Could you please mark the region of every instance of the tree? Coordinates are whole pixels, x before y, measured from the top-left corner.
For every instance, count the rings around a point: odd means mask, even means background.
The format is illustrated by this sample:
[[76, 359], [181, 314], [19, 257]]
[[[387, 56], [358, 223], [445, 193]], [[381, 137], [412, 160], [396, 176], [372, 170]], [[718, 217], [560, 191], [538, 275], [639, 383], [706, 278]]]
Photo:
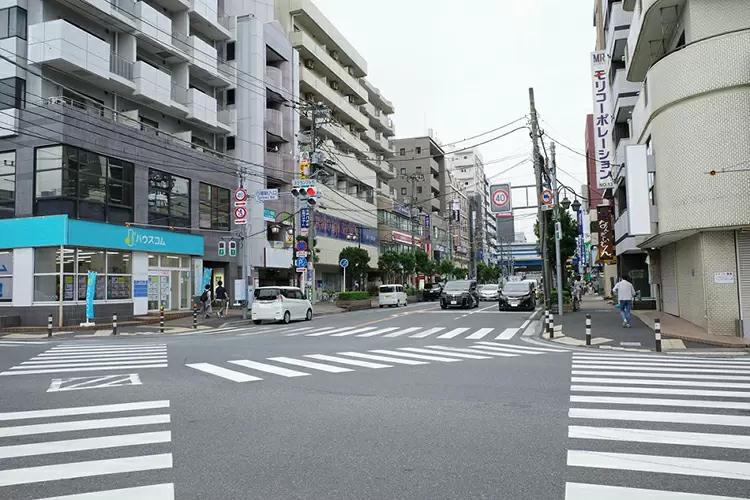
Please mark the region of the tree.
[[446, 259], [442, 259], [439, 263], [437, 267], [438, 273], [442, 276], [440, 277], [446, 278], [453, 275], [455, 268], [454, 263], [450, 260]]
[[346, 273], [350, 280], [351, 281], [356, 278], [360, 284], [360, 289], [364, 288], [364, 277], [369, 267], [369, 262], [370, 258], [369, 253], [366, 249], [351, 246], [343, 249], [342, 250], [339, 255], [339, 260], [343, 259], [347, 259], [349, 263], [348, 267], [346, 269]]
[[466, 279], [469, 273], [468, 269], [462, 268], [455, 268], [453, 272], [455, 279]]
[[402, 276], [405, 282], [405, 277], [409, 277], [414, 273], [415, 267], [415, 259], [414, 254], [410, 253], [398, 253], [398, 259], [400, 264]]
[[378, 262], [378, 267], [382, 274], [383, 282], [389, 282], [401, 269], [398, 253], [391, 251], [386, 251], [380, 255]]
[[[562, 237], [560, 243], [560, 249], [561, 263], [564, 269], [568, 259], [574, 255], [577, 247], [578, 229], [578, 224], [567, 210], [562, 210], [559, 214], [562, 233]], [[549, 260], [552, 270], [556, 272], [555, 241], [554, 221], [550, 221], [547, 225], [547, 259]], [[538, 237], [537, 246], [537, 250], [540, 251], [539, 224], [538, 219], [534, 225], [534, 234]]]
[[415, 269], [417, 273], [424, 274], [426, 277], [434, 273], [435, 266], [434, 261], [430, 260], [428, 254], [422, 250], [418, 250], [414, 253], [415, 265]]
[[477, 279], [479, 283], [487, 283], [491, 281], [491, 268], [483, 261], [479, 261], [477, 264]]

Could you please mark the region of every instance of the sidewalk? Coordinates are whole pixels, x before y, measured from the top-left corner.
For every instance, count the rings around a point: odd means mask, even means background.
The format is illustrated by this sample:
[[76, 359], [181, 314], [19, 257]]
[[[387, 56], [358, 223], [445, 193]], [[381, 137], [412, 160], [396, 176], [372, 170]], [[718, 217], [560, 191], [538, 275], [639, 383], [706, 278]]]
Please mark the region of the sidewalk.
[[661, 330], [663, 337], [668, 337], [713, 346], [736, 348], [750, 348], [750, 339], [733, 336], [725, 336], [708, 334], [705, 330], [681, 318], [673, 316], [662, 311], [634, 311], [633, 314], [638, 316], [649, 328], [653, 328], [654, 319], [659, 317], [661, 325]]

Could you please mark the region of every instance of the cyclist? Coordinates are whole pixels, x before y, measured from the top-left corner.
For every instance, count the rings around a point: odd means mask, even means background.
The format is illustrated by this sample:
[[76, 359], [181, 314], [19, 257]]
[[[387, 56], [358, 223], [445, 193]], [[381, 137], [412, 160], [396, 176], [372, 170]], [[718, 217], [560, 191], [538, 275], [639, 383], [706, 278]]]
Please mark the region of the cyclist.
[[219, 280], [218, 285], [215, 290], [215, 297], [219, 304], [219, 309], [217, 312], [217, 317], [226, 317], [227, 312], [228, 308], [228, 296], [226, 291], [221, 280]]

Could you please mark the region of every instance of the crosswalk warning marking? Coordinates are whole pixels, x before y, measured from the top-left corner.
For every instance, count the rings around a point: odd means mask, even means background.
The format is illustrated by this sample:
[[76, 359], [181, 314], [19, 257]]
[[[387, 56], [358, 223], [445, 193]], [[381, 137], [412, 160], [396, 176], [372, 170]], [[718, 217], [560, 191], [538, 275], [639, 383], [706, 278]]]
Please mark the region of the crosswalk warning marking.
[[234, 360], [228, 362], [236, 365], [281, 376], [290, 378], [295, 377], [307, 376], [310, 374], [307, 373], [267, 364], [248, 360]]

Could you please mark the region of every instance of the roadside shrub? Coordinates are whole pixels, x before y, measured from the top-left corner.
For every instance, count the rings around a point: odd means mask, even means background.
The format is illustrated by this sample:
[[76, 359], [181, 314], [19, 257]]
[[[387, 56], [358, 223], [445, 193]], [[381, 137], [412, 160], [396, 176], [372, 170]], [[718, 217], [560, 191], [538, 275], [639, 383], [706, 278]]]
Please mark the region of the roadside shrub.
[[347, 301], [370, 300], [370, 293], [363, 291], [352, 291], [348, 292], [343, 292], [339, 293], [338, 298], [339, 301]]

